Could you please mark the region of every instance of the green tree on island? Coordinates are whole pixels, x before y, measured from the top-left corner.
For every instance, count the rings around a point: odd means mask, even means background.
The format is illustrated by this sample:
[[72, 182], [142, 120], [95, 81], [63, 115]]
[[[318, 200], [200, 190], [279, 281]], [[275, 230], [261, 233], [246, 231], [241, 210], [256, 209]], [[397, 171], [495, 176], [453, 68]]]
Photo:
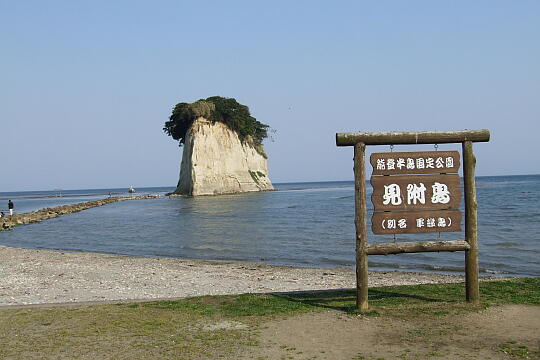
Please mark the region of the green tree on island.
[[267, 133], [269, 126], [258, 121], [251, 115], [247, 106], [239, 103], [233, 98], [227, 98], [218, 96], [214, 96], [206, 99], [201, 99], [192, 103], [179, 103], [174, 107], [171, 115], [165, 125], [163, 129], [166, 134], [179, 141], [180, 145], [184, 144], [187, 132], [195, 120], [200, 117], [203, 117], [214, 123], [218, 121], [224, 124], [237, 133], [241, 141], [251, 140], [256, 148], [262, 150], [262, 142], [268, 135]]

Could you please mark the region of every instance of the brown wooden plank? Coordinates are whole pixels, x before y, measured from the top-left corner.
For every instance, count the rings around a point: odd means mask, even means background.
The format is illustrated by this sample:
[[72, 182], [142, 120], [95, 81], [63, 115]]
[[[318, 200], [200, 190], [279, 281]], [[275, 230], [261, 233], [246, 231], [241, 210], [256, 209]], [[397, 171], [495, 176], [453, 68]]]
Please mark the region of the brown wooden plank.
[[336, 146], [353, 146], [357, 143], [363, 142], [366, 145], [414, 144], [423, 144], [462, 143], [466, 141], [479, 142], [487, 142], [490, 138], [490, 132], [485, 128], [480, 130], [443, 131], [409, 132], [366, 132], [344, 133], [336, 133]]
[[457, 173], [460, 166], [460, 155], [458, 151], [431, 151], [429, 152], [396, 152], [374, 153], [370, 157], [370, 162], [373, 168], [372, 175], [378, 175], [415, 174], [429, 174], [452, 173]]
[[[448, 174], [444, 175], [413, 175], [391, 176], [371, 176], [371, 183], [373, 187], [372, 202], [376, 211], [420, 210], [429, 210], [458, 209], [461, 201], [460, 179], [457, 174]], [[413, 194], [415, 189], [422, 189], [425, 188], [425, 191], [418, 191], [419, 194], [424, 193], [423, 202], [421, 197], [408, 197], [409, 193]], [[444, 191], [436, 191], [436, 195], [443, 194], [443, 197], [434, 196], [434, 189], [442, 190]], [[407, 190], [410, 184], [413, 191]]]
[[372, 217], [372, 232], [379, 235], [386, 234], [420, 233], [443, 232], [457, 232], [461, 231], [461, 212], [458, 210], [429, 210], [427, 211], [408, 211], [386, 212], [375, 212]]
[[455, 240], [453, 241], [437, 241], [415, 242], [400, 242], [390, 243], [370, 244], [367, 249], [368, 255], [384, 255], [404, 253], [432, 252], [449, 251], [462, 251], [467, 250], [471, 247], [466, 241], [460, 240]]

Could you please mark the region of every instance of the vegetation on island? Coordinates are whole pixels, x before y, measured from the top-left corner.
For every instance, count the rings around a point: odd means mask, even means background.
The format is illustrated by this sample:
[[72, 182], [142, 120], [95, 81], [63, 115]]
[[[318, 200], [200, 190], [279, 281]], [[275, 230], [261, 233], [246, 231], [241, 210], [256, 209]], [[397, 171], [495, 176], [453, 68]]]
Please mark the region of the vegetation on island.
[[224, 124], [237, 133], [241, 141], [252, 141], [255, 148], [261, 148], [262, 142], [268, 135], [267, 133], [269, 126], [258, 121], [251, 115], [248, 107], [237, 102], [236, 99], [217, 96], [213, 96], [208, 98], [199, 100], [192, 103], [187, 103], [183, 102], [176, 104], [169, 119], [165, 124], [163, 129], [166, 134], [179, 141], [180, 145], [184, 144], [187, 132], [195, 120], [201, 116], [214, 123], [219, 121]]

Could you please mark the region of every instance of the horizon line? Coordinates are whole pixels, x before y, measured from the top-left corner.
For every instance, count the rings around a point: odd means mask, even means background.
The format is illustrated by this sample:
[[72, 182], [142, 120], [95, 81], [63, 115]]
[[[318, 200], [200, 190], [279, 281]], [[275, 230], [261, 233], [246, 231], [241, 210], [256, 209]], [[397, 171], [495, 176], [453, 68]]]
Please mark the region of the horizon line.
[[[85, 188], [76, 188], [65, 189], [59, 188], [51, 189], [29, 190], [20, 190], [4, 191], [0, 191], [0, 194], [6, 193], [25, 192], [50, 192], [71, 191], [92, 190], [90, 191], [99, 190], [105, 190], [128, 189], [130, 186], [122, 186], [120, 187], [107, 187]], [[354, 178], [347, 180], [329, 180], [307, 181], [286, 181], [274, 182], [275, 185], [280, 184], [290, 184], [313, 183], [318, 183], [341, 182], [354, 182]], [[479, 175], [475, 178], [498, 177], [507, 177], [530, 176], [540, 176], [540, 172], [536, 174], [522, 174], [500, 175]], [[144, 189], [153, 188], [175, 188], [177, 185], [163, 185], [161, 186], [133, 186], [136, 188]], [[366, 181], [370, 181], [367, 178]]]

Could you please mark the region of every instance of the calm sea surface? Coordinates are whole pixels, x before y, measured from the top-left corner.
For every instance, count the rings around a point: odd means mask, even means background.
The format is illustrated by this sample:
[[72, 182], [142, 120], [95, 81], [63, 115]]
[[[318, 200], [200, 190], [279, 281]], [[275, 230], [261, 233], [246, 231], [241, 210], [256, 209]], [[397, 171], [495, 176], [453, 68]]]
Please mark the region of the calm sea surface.
[[[70, 251], [89, 251], [127, 255], [251, 261], [272, 264], [321, 267], [353, 267], [355, 257], [354, 206], [354, 182], [321, 182], [276, 184], [279, 191], [214, 197], [182, 198], [167, 198], [126, 201], [95, 208], [34, 224], [17, 227], [12, 231], [0, 231], [0, 244], [13, 247]], [[540, 276], [540, 175], [525, 176], [477, 177], [477, 195], [479, 206], [479, 260], [482, 273], [521, 276]], [[458, 273], [464, 269], [464, 252], [454, 253], [426, 253], [379, 256], [370, 256], [370, 268], [374, 270], [391, 270]], [[13, 199], [17, 212], [93, 200], [119, 193], [125, 193], [125, 189], [101, 189], [96, 190], [49, 191], [35, 192], [0, 193], [0, 209], [6, 211], [8, 199]], [[398, 235], [395, 241], [408, 241], [438, 239], [439, 233], [416, 235]], [[394, 237], [369, 234], [369, 242], [393, 242]], [[441, 240], [456, 240], [465, 238], [463, 233], [440, 233]], [[140, 188], [138, 193], [163, 193], [173, 188]]]

